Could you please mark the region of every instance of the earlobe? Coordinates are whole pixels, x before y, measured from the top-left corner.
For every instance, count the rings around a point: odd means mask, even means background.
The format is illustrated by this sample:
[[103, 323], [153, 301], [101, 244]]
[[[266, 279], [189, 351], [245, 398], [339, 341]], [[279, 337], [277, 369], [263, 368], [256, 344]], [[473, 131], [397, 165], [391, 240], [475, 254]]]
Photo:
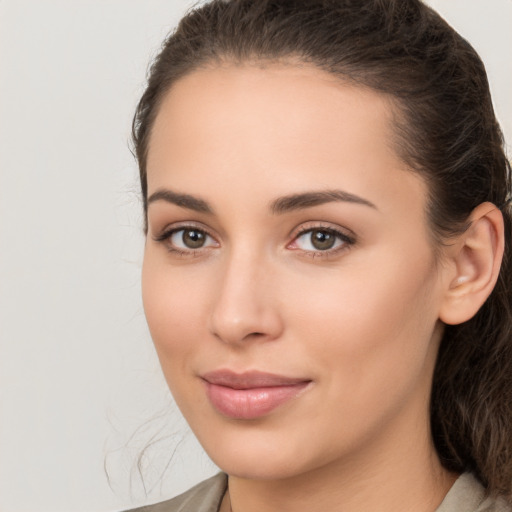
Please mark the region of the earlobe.
[[446, 324], [456, 325], [465, 322], [475, 315], [491, 293], [497, 281], [504, 250], [504, 232], [503, 217], [501, 212], [493, 203], [485, 202], [474, 209], [470, 217], [470, 226], [464, 233], [458, 236], [456, 242], [450, 249], [450, 265], [446, 268], [449, 273], [439, 318]]

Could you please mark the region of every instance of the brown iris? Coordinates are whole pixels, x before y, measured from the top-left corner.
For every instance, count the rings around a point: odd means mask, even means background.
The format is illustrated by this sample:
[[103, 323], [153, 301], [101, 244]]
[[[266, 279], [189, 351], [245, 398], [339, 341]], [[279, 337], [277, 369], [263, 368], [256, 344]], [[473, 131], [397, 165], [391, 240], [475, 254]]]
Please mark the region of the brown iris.
[[311, 243], [315, 249], [320, 250], [326, 250], [331, 249], [334, 245], [336, 241], [336, 235], [330, 231], [318, 229], [311, 230]]
[[197, 249], [202, 247], [205, 243], [206, 237], [205, 233], [199, 230], [195, 229], [186, 229], [183, 231], [182, 238], [183, 244], [188, 248], [193, 249]]

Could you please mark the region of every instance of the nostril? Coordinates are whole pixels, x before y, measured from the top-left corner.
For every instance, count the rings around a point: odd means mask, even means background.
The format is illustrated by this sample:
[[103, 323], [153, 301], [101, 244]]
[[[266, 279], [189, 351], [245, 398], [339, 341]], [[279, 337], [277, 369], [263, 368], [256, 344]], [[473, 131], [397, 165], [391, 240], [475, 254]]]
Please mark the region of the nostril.
[[279, 310], [266, 295], [262, 296], [249, 286], [245, 278], [241, 279], [241, 272], [233, 273], [230, 279], [228, 275], [223, 281], [216, 301], [212, 303], [209, 321], [209, 330], [220, 340], [227, 343], [258, 342], [278, 339], [283, 328]]
[[242, 341], [252, 339], [265, 337], [265, 333], [261, 332], [251, 332], [242, 338]]

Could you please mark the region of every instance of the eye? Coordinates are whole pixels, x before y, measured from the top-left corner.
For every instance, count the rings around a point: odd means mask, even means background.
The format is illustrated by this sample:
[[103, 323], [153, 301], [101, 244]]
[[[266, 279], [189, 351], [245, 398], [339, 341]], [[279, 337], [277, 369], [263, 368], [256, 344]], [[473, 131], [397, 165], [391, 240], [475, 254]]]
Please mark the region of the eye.
[[198, 249], [205, 246], [212, 241], [211, 237], [203, 231], [195, 228], [178, 229], [171, 233], [169, 240], [175, 247], [182, 249]]
[[315, 253], [323, 252], [327, 253], [331, 253], [350, 245], [354, 244], [354, 238], [332, 228], [327, 228], [319, 227], [317, 228], [305, 229], [295, 238], [290, 247], [293, 249], [299, 249], [303, 251]]
[[205, 231], [193, 226], [183, 226], [181, 227], [168, 229], [161, 234], [155, 237], [155, 241], [164, 243], [167, 247], [169, 251], [179, 253], [185, 255], [195, 251], [211, 247], [218, 247], [216, 240]]

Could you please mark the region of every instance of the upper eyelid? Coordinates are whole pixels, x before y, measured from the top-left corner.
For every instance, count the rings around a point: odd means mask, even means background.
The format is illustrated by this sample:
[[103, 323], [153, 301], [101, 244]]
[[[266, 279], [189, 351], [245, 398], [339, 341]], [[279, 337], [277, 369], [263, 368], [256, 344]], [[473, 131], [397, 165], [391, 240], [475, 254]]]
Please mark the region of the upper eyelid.
[[293, 229], [290, 234], [290, 238], [294, 239], [303, 234], [311, 231], [316, 229], [330, 231], [337, 233], [351, 239], [356, 240], [357, 238], [356, 234], [350, 229], [339, 225], [321, 221], [308, 221], [302, 223], [298, 226]]
[[[326, 229], [328, 228], [310, 228], [304, 230], [300, 232], [295, 236], [293, 238], [291, 243], [295, 243], [298, 239], [307, 234], [314, 231], [328, 231], [334, 234], [338, 239], [342, 241], [344, 245], [348, 244], [349, 245], [353, 245], [357, 240], [352, 236], [348, 235], [340, 230], [337, 230], [332, 228]], [[318, 250], [318, 252], [324, 252], [326, 253], [330, 251], [330, 248], [325, 250]], [[308, 252], [314, 252], [313, 250]]]
[[152, 234], [154, 239], [158, 239], [169, 236], [173, 233], [184, 229], [191, 228], [196, 229], [203, 232], [212, 238], [217, 240], [217, 238], [208, 227], [205, 226], [201, 223], [193, 221], [178, 221], [180, 222], [171, 223], [166, 225], [161, 229], [156, 230], [156, 233]]

